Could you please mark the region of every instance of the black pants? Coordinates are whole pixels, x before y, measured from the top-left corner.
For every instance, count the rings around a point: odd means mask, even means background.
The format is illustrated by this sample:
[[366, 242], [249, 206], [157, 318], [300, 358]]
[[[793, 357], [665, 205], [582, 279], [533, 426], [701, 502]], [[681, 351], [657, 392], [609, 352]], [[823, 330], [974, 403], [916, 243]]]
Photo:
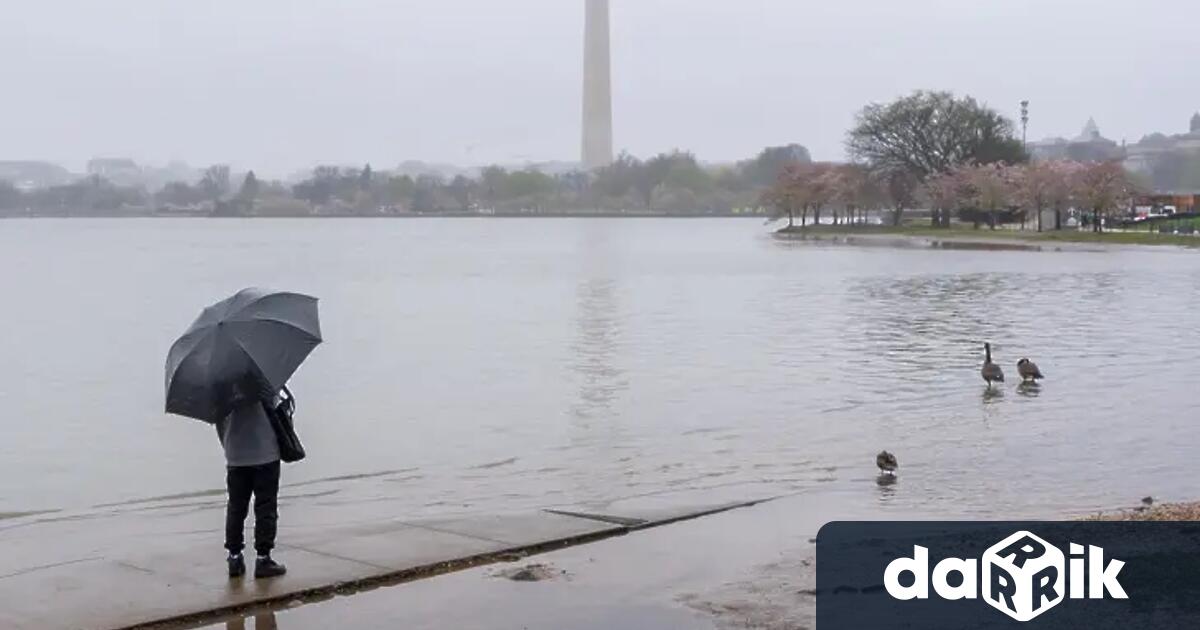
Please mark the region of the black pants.
[[269, 555], [275, 544], [278, 516], [277, 501], [280, 479], [281, 462], [276, 462], [259, 466], [227, 468], [228, 503], [226, 517], [226, 548], [232, 553], [240, 553], [245, 547], [244, 530], [252, 493], [254, 498], [255, 526], [255, 549], [259, 555]]

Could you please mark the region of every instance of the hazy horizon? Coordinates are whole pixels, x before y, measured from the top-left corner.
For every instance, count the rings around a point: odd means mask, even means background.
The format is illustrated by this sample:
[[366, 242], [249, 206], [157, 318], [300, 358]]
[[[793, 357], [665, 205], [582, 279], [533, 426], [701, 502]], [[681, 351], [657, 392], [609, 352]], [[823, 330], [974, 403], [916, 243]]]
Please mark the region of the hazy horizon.
[[[407, 0], [263, 0], [246, 4], [225, 0], [185, 4], [138, 0], [47, 0], [9, 8], [7, 37], [0, 39], [0, 74], [10, 82], [4, 115], [0, 115], [1, 158], [55, 161], [78, 171], [91, 156], [130, 157], [147, 164], [183, 160], [197, 166], [221, 161], [278, 178], [319, 163], [364, 163], [389, 168], [407, 160], [473, 165], [578, 159], [584, 0], [442, 0], [436, 3]], [[842, 137], [860, 106], [922, 89], [944, 89], [973, 96], [1015, 118], [1019, 100], [1032, 100], [1029, 139], [1074, 135], [1094, 116], [1107, 138], [1134, 142], [1150, 132], [1179, 133], [1200, 106], [1200, 87], [1188, 81], [1200, 6], [1184, 0], [1160, 0], [1105, 6], [1074, 0], [909, 0], [851, 0], [833, 5], [802, 0], [742, 0], [736, 3], [675, 0], [612, 0], [615, 146], [642, 155], [679, 147], [713, 163], [746, 158], [769, 144], [802, 143], [820, 160], [842, 159]]]

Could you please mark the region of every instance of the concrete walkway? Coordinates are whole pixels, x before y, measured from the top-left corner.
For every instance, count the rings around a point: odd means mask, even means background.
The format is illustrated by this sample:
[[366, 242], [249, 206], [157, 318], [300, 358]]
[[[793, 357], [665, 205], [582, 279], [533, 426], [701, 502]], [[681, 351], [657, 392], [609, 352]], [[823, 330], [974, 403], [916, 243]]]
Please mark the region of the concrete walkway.
[[248, 606], [319, 598], [490, 562], [516, 551], [539, 552], [750, 504], [745, 502], [703, 504], [700, 496], [679, 495], [612, 504], [600, 515], [578, 505], [503, 514], [466, 513], [413, 519], [389, 512], [387, 502], [362, 502], [346, 505], [316, 500], [322, 493], [284, 495], [278, 558], [289, 566], [289, 575], [270, 581], [230, 580], [225, 576], [222, 525], [224, 496], [212, 494], [114, 506], [82, 512], [23, 517], [0, 522], [0, 628], [14, 630], [125, 629], [171, 620], [195, 622], [215, 613], [235, 611]]
[[[326, 630], [348, 624], [355, 630], [601, 630], [626, 629], [683, 630], [793, 630], [815, 626], [815, 536], [831, 515], [861, 521], [882, 517], [874, 496], [817, 488], [802, 495], [782, 498], [747, 509], [740, 509], [527, 558], [513, 563], [486, 566], [345, 597], [337, 597], [308, 605], [258, 609], [206, 624], [203, 630]], [[539, 581], [512, 580], [512, 572], [532, 566], [545, 569]]]

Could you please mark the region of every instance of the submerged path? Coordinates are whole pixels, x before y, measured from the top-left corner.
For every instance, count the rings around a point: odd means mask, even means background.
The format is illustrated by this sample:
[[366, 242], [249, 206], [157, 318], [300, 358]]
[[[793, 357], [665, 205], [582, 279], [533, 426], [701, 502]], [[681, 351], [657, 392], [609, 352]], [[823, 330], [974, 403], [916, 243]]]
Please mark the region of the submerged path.
[[557, 506], [548, 509], [498, 514], [467, 513], [412, 519], [388, 511], [386, 502], [345, 504], [307, 500], [305, 496], [284, 497], [278, 557], [289, 566], [289, 575], [274, 580], [230, 579], [225, 576], [222, 517], [223, 497], [190, 498], [104, 507], [87, 512], [34, 515], [0, 521], [0, 625], [8, 630], [122, 629], [152, 627], [169, 623], [192, 623], [254, 607], [324, 598], [575, 545], [760, 503], [748, 501], [703, 504], [704, 495], [684, 494], [615, 502], [599, 515], [583, 506]]

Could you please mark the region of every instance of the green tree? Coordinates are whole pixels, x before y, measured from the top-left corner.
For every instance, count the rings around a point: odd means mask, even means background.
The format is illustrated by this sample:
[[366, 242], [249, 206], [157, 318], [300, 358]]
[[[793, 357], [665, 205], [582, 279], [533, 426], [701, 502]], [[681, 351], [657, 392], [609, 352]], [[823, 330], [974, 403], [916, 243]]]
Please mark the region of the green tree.
[[415, 181], [412, 207], [414, 211], [424, 213], [442, 210], [441, 192], [445, 185], [444, 181], [439, 175], [420, 175]]
[[655, 192], [666, 182], [671, 174], [678, 169], [682, 173], [698, 168], [695, 158], [692, 154], [676, 150], [670, 153], [662, 153], [642, 163], [635, 163], [633, 171], [632, 184], [647, 210], [652, 209]]
[[358, 179], [359, 189], [363, 191], [371, 191], [372, 189], [373, 178], [374, 174], [371, 166], [368, 162], [359, 174]]
[[617, 199], [624, 198], [633, 190], [637, 176], [642, 166], [642, 162], [628, 153], [622, 152], [610, 165], [597, 171], [593, 187], [602, 197]]
[[773, 186], [788, 167], [797, 164], [812, 163], [812, 158], [807, 148], [798, 144], [790, 144], [785, 146], [769, 147], [760, 152], [754, 159], [740, 163], [742, 173], [750, 184], [759, 187]]
[[325, 206], [339, 193], [345, 178], [338, 167], [323, 165], [315, 168], [311, 177], [293, 186], [293, 196], [307, 202], [316, 207]]
[[911, 203], [918, 186], [932, 176], [951, 171], [954, 167], [966, 164], [1025, 163], [1028, 157], [1015, 133], [1013, 122], [992, 109], [980, 104], [971, 97], [957, 98], [950, 92], [918, 92], [887, 104], [870, 104], [858, 113], [855, 126], [848, 132], [846, 144], [850, 155], [881, 175], [893, 200], [897, 225], [902, 218], [904, 206]]
[[458, 175], [449, 183], [449, 192], [455, 203], [458, 210], [462, 212], [468, 212], [471, 210], [476, 184], [474, 181], [462, 175]]
[[558, 186], [552, 177], [534, 169], [528, 169], [509, 173], [504, 186], [504, 198], [511, 199], [543, 198], [553, 193]]
[[194, 186], [186, 182], [174, 181], [165, 185], [156, 195], [158, 203], [179, 206], [191, 206], [202, 203], [210, 197], [198, 186]]
[[237, 195], [239, 201], [247, 205], [252, 207], [259, 195], [261, 187], [260, 183], [253, 170], [247, 173], [244, 179]]
[[377, 196], [382, 203], [394, 208], [402, 206], [411, 202], [415, 191], [415, 182], [409, 175], [387, 177], [380, 185], [377, 177]]
[[480, 183], [482, 190], [482, 195], [490, 207], [494, 207], [507, 193], [506, 189], [507, 185], [508, 173], [504, 168], [493, 165], [482, 170], [480, 177]]

